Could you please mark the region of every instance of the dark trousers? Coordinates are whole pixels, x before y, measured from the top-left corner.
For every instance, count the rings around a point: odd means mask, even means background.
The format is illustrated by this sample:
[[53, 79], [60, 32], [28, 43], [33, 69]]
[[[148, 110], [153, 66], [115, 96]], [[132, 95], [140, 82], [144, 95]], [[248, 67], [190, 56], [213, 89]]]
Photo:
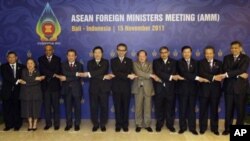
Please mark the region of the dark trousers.
[[189, 130], [195, 130], [196, 128], [196, 115], [195, 111], [196, 101], [196, 96], [188, 92], [189, 93], [181, 94], [179, 96], [179, 123], [180, 129], [185, 130], [187, 129], [187, 122], [188, 120], [188, 124]]
[[236, 125], [244, 125], [244, 121], [246, 109], [246, 102], [247, 98], [246, 93], [244, 94], [239, 94], [231, 93], [229, 94], [225, 93], [225, 130], [230, 131], [230, 125], [232, 125], [234, 117], [234, 110], [236, 110], [237, 117], [236, 118]]
[[74, 110], [74, 118], [75, 118], [74, 122], [75, 126], [79, 126], [81, 122], [81, 98], [83, 97], [79, 96], [73, 95], [72, 91], [70, 89], [67, 94], [66, 92], [64, 103], [65, 103], [66, 115], [66, 122], [67, 126], [72, 126], [72, 120], [73, 116], [72, 118], [73, 108]]
[[164, 88], [165, 89], [161, 91], [161, 93], [155, 95], [155, 107], [156, 123], [156, 127], [160, 127], [161, 128], [164, 124], [164, 120], [166, 120], [166, 125], [168, 128], [172, 128], [174, 126], [175, 112], [175, 95], [173, 94], [168, 94], [167, 90]]
[[[218, 120], [219, 122], [218, 113], [218, 109], [220, 98], [221, 97], [213, 97], [209, 96], [211, 97], [200, 97], [200, 100], [199, 105], [200, 103], [199, 122], [200, 130], [202, 131], [206, 131], [207, 129], [208, 117], [208, 113], [210, 113], [210, 124], [211, 131], [218, 131]], [[210, 112], [209, 111], [210, 108]]]
[[22, 125], [21, 111], [20, 104], [20, 100], [18, 99], [9, 99], [7, 100], [3, 100], [2, 107], [3, 105], [3, 117], [6, 129], [7, 128], [20, 128]]
[[94, 126], [105, 126], [108, 120], [108, 95], [107, 93], [103, 93], [99, 92], [100, 93], [90, 93], [90, 106], [91, 116], [91, 120]]
[[124, 127], [128, 127], [129, 123], [129, 109], [131, 94], [128, 92], [113, 92], [113, 100], [115, 111], [116, 127], [119, 128]]
[[[44, 96], [45, 116], [46, 125], [51, 126], [52, 124], [52, 117], [53, 115], [54, 122], [54, 126], [59, 126], [60, 124], [60, 106], [59, 99], [60, 101], [60, 96], [59, 92], [54, 92], [46, 91], [44, 94]], [[52, 114], [52, 110], [53, 108], [53, 112]]]

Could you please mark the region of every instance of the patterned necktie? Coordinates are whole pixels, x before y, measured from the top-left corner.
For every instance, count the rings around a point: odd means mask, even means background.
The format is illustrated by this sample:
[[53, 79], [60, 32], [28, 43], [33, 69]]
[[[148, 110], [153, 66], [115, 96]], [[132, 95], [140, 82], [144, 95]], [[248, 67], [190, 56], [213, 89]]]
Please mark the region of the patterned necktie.
[[73, 63], [71, 63], [70, 66], [70, 70], [73, 71]]

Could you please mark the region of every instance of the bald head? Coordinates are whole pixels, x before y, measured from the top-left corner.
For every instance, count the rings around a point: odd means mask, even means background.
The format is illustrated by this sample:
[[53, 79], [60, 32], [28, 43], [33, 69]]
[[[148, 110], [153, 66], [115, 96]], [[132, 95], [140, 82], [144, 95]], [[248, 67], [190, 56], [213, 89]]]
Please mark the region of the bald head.
[[54, 51], [54, 49], [52, 45], [46, 45], [44, 49], [45, 51], [45, 55], [48, 56], [48, 57], [53, 55]]

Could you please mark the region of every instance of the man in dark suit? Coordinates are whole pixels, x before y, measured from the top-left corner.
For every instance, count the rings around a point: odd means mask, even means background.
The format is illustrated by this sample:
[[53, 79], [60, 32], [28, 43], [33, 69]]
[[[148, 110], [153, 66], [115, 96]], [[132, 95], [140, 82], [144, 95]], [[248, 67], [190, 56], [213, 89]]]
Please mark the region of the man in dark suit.
[[174, 80], [178, 80], [176, 73], [176, 61], [169, 57], [169, 49], [165, 46], [164, 46], [159, 49], [160, 54], [160, 58], [154, 60], [153, 63], [153, 69], [155, 74], [161, 79], [161, 83], [157, 82], [153, 83], [155, 84], [155, 91], [156, 95], [154, 97], [155, 103], [155, 107], [156, 121], [157, 119], [156, 126], [156, 132], [160, 132], [164, 124], [165, 119], [166, 121], [166, 125], [168, 129], [172, 132], [175, 132], [174, 124], [175, 114], [175, 97], [174, 88], [175, 84]]
[[60, 121], [60, 107], [59, 103], [60, 95], [60, 83], [59, 79], [55, 77], [56, 74], [60, 75], [61, 71], [61, 60], [58, 56], [54, 55], [54, 49], [52, 45], [46, 45], [45, 48], [45, 55], [42, 56], [38, 59], [39, 63], [39, 67], [41, 75], [45, 75], [45, 80], [42, 81], [42, 86], [43, 96], [45, 108], [45, 117], [46, 125], [43, 130], [48, 130], [52, 125], [51, 117], [52, 111], [52, 107], [53, 109], [54, 125], [54, 129], [57, 130], [59, 129]]
[[64, 100], [66, 112], [66, 124], [65, 131], [71, 130], [72, 126], [72, 108], [74, 108], [74, 119], [75, 117], [74, 123], [75, 127], [74, 130], [79, 132], [80, 128], [81, 116], [81, 102], [83, 93], [82, 92], [82, 83], [81, 79], [79, 75], [80, 72], [83, 72], [83, 65], [79, 62], [76, 60], [77, 56], [77, 52], [73, 49], [69, 49], [67, 52], [67, 61], [62, 64], [62, 75], [55, 75], [55, 77], [59, 78], [62, 82], [63, 80], [62, 87], [62, 93], [64, 97]]
[[182, 80], [178, 83], [179, 94], [178, 92], [179, 98], [179, 122], [180, 127], [179, 134], [180, 134], [184, 133], [187, 129], [187, 121], [188, 119], [188, 124], [189, 130], [192, 134], [197, 135], [199, 134], [196, 130], [196, 115], [195, 110], [197, 94], [197, 81], [200, 82], [209, 82], [209, 80], [203, 78], [198, 76], [198, 68], [196, 60], [195, 61], [192, 57], [191, 59], [192, 53], [192, 48], [189, 46], [186, 46], [182, 47], [182, 56], [183, 58], [178, 61], [177, 67], [179, 76], [178, 80]]
[[[200, 83], [200, 91], [201, 89], [200, 95], [200, 99], [199, 103], [200, 105], [199, 122], [200, 130], [200, 134], [204, 134], [207, 129], [208, 115], [209, 112], [210, 114], [210, 120], [211, 130], [215, 135], [219, 135], [218, 128], [218, 121], [219, 123], [218, 116], [218, 108], [220, 100], [222, 90], [221, 89], [221, 83], [222, 79], [219, 74], [222, 74], [222, 62], [218, 60], [214, 59], [215, 51], [213, 47], [211, 46], [207, 46], [204, 50], [204, 52], [205, 58], [200, 61], [199, 66], [199, 75], [210, 81], [210, 83]], [[210, 109], [210, 112], [207, 110]]]
[[18, 58], [16, 53], [11, 51], [12, 52], [8, 52], [7, 56], [7, 60], [8, 62], [2, 65], [1, 66], [2, 86], [2, 92], [1, 92], [3, 111], [3, 115], [5, 126], [4, 131], [8, 131], [13, 128], [16, 132], [17, 131], [21, 128], [22, 124], [22, 121], [20, 113], [20, 102], [19, 98], [20, 90], [20, 86], [18, 82], [18, 79], [20, 79], [22, 73], [22, 69], [25, 67], [17, 62]]
[[115, 131], [119, 133], [122, 127], [125, 132], [129, 131], [128, 130], [129, 120], [129, 108], [131, 93], [131, 80], [136, 77], [135, 74], [132, 73], [133, 69], [133, 64], [131, 59], [126, 57], [127, 49], [127, 45], [123, 43], [121, 43], [117, 45], [117, 52], [118, 56], [112, 59], [111, 60], [111, 65], [112, 73], [116, 76], [112, 81], [112, 88], [113, 100], [115, 109], [116, 125]]
[[225, 130], [223, 131], [223, 135], [228, 135], [230, 132], [230, 125], [232, 124], [234, 112], [233, 112], [235, 108], [236, 110], [237, 116], [237, 120], [236, 124], [238, 125], [242, 125], [244, 124], [244, 120], [246, 108], [247, 90], [249, 88], [248, 77], [247, 71], [249, 66], [249, 57], [246, 55], [241, 53], [242, 51], [242, 45], [239, 41], [235, 41], [231, 43], [231, 54], [228, 55], [224, 57], [223, 64], [223, 70], [225, 73], [221, 76], [225, 78], [223, 86], [225, 98]]
[[92, 129], [93, 132], [97, 131], [99, 127], [101, 127], [101, 131], [105, 132], [106, 130], [106, 126], [108, 119], [108, 98], [110, 89], [110, 85], [108, 81], [106, 80], [110, 80], [115, 76], [112, 74], [108, 74], [109, 64], [108, 60], [104, 59], [103, 56], [103, 51], [102, 47], [98, 46], [93, 49], [93, 56], [94, 58], [92, 60], [88, 61], [87, 66], [88, 72], [80, 73], [81, 78], [82, 77], [89, 77], [90, 79], [89, 90], [91, 118], [93, 125], [94, 125]]

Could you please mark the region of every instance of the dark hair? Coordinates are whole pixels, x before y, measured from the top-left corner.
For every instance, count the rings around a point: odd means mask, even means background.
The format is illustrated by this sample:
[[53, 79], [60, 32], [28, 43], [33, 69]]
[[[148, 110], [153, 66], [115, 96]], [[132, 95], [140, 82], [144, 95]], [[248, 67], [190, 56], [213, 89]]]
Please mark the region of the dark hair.
[[72, 49], [68, 49], [67, 51], [67, 55], [69, 52], [74, 52], [76, 56], [77, 54], [76, 50]]
[[213, 50], [213, 53], [215, 53], [215, 48], [214, 47], [209, 45], [210, 46], [206, 46], [204, 49], [204, 53], [205, 55], [205, 51], [209, 49]]
[[103, 48], [101, 46], [97, 46], [93, 48], [92, 52], [94, 53], [96, 49], [97, 51], [98, 49], [101, 50], [102, 54], [103, 52]]
[[165, 49], [168, 51], [169, 51], [169, 48], [166, 46], [162, 46], [161, 48], [160, 46], [159, 52], [160, 52]]
[[240, 46], [242, 46], [242, 43], [241, 42], [236, 40], [236, 41], [231, 42], [230, 46], [231, 44], [231, 46], [237, 44]]
[[139, 56], [140, 53], [144, 52], [147, 57], [147, 52], [144, 50], [140, 50], [137, 52], [137, 56]]
[[181, 50], [182, 52], [186, 49], [190, 49], [192, 53], [192, 49], [191, 46], [186, 46], [188, 45], [184, 46], [183, 46]]
[[37, 68], [37, 64], [34, 58], [28, 57], [26, 60], [26, 65], [29, 60], [30, 60], [34, 62], [35, 66], [35, 68]]
[[12, 51], [10, 51], [7, 53], [7, 57], [8, 56], [12, 54], [15, 54], [13, 55], [17, 56], [16, 52]]
[[127, 45], [124, 43], [119, 43], [116, 47], [118, 51], [119, 46], [120, 47], [121, 46], [125, 47], [126, 52], [127, 50]]

